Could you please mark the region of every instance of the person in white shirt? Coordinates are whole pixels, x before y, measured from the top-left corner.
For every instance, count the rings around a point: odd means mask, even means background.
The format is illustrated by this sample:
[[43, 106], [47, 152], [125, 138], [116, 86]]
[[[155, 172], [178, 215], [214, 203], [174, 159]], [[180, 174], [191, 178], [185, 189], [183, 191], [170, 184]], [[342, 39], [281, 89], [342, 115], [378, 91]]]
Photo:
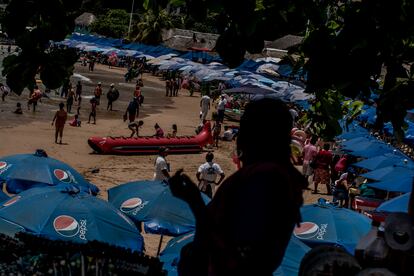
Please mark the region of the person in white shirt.
[[166, 156], [168, 155], [168, 148], [162, 147], [160, 147], [159, 151], [159, 155], [156, 160], [155, 163], [155, 167], [154, 180], [162, 180], [160, 181], [168, 180], [170, 177], [169, 172], [170, 170], [169, 165], [166, 160]]
[[[213, 162], [214, 157], [213, 153], [210, 152], [206, 154], [206, 161], [208, 161], [200, 166], [196, 175], [199, 182], [199, 189], [211, 198], [212, 198], [215, 193], [215, 186], [219, 186], [223, 180], [225, 176], [224, 172], [218, 164]], [[220, 178], [216, 183], [217, 176], [220, 176]]]
[[206, 119], [207, 115], [210, 108], [210, 98], [208, 94], [207, 94], [202, 97], [200, 102], [201, 112], [201, 121], [207, 120]]
[[227, 101], [225, 97], [225, 95], [221, 95], [221, 97], [217, 107], [218, 119], [221, 123], [223, 123], [225, 110], [225, 107], [227, 103]]

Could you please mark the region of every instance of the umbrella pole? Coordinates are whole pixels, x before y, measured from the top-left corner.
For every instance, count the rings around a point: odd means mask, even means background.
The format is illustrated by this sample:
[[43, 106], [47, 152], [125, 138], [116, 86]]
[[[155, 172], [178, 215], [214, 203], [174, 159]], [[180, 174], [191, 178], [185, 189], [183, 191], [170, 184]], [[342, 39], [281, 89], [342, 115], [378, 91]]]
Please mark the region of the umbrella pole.
[[85, 261], [84, 256], [81, 252], [81, 275], [83, 276], [87, 275], [85, 273]]
[[161, 235], [157, 251], [157, 255], [156, 256], [158, 257], [160, 253], [162, 244], [163, 238], [164, 235], [162, 233]]

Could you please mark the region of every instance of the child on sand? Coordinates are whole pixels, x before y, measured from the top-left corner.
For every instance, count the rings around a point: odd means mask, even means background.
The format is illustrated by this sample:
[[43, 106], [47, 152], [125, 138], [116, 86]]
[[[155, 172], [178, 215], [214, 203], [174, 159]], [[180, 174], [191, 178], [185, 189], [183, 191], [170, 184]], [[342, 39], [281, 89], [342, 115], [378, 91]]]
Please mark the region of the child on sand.
[[128, 127], [132, 132], [130, 136], [131, 139], [135, 133], [138, 139], [139, 136], [139, 127], [140, 129], [143, 125], [145, 123], [141, 120], [137, 122], [135, 121], [128, 124]]
[[213, 138], [214, 144], [218, 149], [219, 138], [220, 140], [221, 128], [221, 124], [220, 120], [216, 120], [213, 126], [212, 133], [213, 131]]
[[164, 136], [164, 132], [162, 128], [158, 125], [158, 124], [157, 122], [154, 126], [156, 132], [154, 136], [153, 134], [154, 137], [159, 138], [163, 138]]
[[90, 100], [91, 107], [91, 111], [89, 117], [88, 123], [90, 123], [92, 117], [94, 121], [93, 124], [96, 124], [96, 110], [98, 101], [95, 97]]
[[23, 114], [22, 107], [21, 109], [21, 104], [19, 101], [16, 105], [16, 110], [12, 113], [19, 114]]
[[178, 131], [177, 126], [178, 125], [174, 124], [172, 126], [172, 132], [167, 134], [167, 137], [170, 138], [175, 138], [177, 135], [177, 129]]
[[76, 114], [74, 118], [69, 124], [70, 126], [77, 127], [81, 127], [81, 120], [80, 120], [78, 115]]

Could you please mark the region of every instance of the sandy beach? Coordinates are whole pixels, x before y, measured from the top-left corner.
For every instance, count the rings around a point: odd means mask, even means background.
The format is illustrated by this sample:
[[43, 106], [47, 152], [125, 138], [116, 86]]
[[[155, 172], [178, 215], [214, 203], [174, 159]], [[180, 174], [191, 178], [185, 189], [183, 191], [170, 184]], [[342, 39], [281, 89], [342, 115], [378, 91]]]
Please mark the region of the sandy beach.
[[[55, 112], [59, 103], [66, 101], [52, 91], [49, 99], [45, 98], [38, 104], [36, 112], [28, 111], [26, 106], [28, 91], [24, 92], [21, 96], [9, 95], [4, 102], [0, 102], [0, 156], [22, 153], [31, 153], [38, 149], [44, 149], [49, 156], [68, 163], [101, 189], [99, 197], [107, 198], [107, 189], [129, 181], [150, 179], [153, 177], [155, 156], [125, 156], [103, 155], [94, 154], [87, 143], [87, 139], [92, 136], [129, 136], [130, 132], [122, 117], [132, 96], [134, 88], [134, 83], [125, 83], [123, 77], [126, 70], [122, 68], [109, 68], [103, 65], [97, 65], [92, 73], [87, 68], [76, 64], [75, 74], [83, 76], [83, 100], [80, 111], [81, 127], [72, 127], [66, 124], [62, 145], [54, 144], [54, 128], [51, 124]], [[194, 135], [195, 128], [199, 123], [199, 107], [200, 95], [196, 92], [191, 98], [187, 90], [181, 90], [178, 97], [165, 97], [165, 84], [160, 78], [149, 74], [144, 74], [144, 86], [142, 90], [145, 100], [140, 112], [140, 118], [145, 122], [140, 135], [154, 135], [154, 124], [158, 123], [166, 133], [171, 131], [172, 124], [178, 124], [178, 135]], [[101, 104], [98, 108], [96, 125], [87, 123], [90, 107], [89, 101], [95, 86], [101, 80], [104, 93], [108, 91], [110, 84], [114, 83], [120, 92], [120, 99], [114, 103], [114, 111], [106, 111], [106, 95], [101, 100]], [[172, 155], [167, 157], [173, 171], [183, 168], [185, 172], [195, 180], [195, 176], [198, 166], [204, 162], [205, 153], [185, 155]], [[227, 176], [232, 174], [236, 169], [231, 158], [231, 153], [236, 145], [231, 142], [221, 142], [219, 149], [214, 150], [215, 160], [222, 168]], [[147, 255], [155, 255], [158, 246], [159, 236], [144, 234]], [[312, 203], [322, 195], [311, 195], [309, 191], [305, 191], [305, 199], [307, 203]], [[21, 102], [25, 114], [19, 115], [12, 113], [17, 102]], [[79, 78], [73, 77], [71, 82], [75, 85]], [[77, 103], [75, 103], [71, 111], [76, 113]], [[99, 173], [92, 173], [92, 169], [99, 169]], [[74, 114], [69, 114], [69, 119], [73, 118]], [[323, 193], [325, 187], [320, 187]]]

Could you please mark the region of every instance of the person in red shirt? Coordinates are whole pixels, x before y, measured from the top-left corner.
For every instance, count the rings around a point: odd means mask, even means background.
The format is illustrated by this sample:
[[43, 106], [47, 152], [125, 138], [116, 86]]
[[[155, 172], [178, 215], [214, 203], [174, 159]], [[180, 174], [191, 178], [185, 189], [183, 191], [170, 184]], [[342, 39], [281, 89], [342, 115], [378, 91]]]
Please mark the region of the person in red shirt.
[[332, 161], [333, 156], [331, 152], [329, 151], [330, 147], [330, 145], [328, 144], [324, 144], [323, 149], [319, 151], [315, 158], [315, 169], [313, 181], [314, 185], [314, 189], [313, 193], [317, 193], [318, 192], [317, 188], [319, 184], [319, 183], [327, 185], [326, 186], [327, 190], [327, 194], [330, 195], [331, 194], [330, 179], [330, 168]]
[[154, 126], [156, 132], [154, 136], [154, 137], [159, 138], [163, 138], [164, 136], [164, 132], [162, 128], [158, 125], [158, 124], [157, 122]]

